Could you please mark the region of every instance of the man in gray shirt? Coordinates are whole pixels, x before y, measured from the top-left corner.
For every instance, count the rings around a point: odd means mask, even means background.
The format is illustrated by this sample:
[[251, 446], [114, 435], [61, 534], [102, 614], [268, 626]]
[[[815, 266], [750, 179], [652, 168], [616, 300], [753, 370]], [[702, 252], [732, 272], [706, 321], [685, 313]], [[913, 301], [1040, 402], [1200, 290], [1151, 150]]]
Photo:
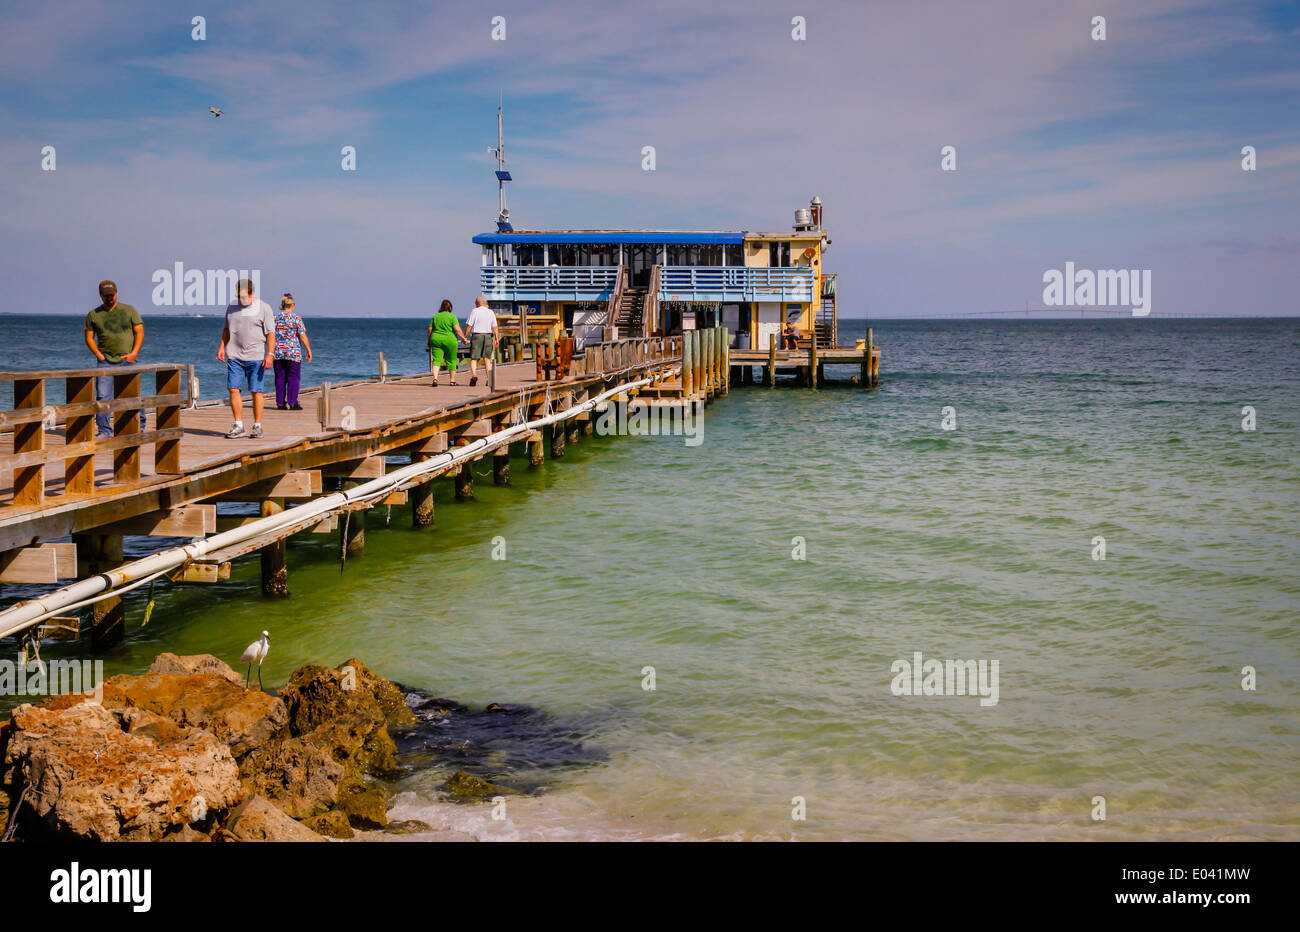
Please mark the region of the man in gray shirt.
[[[247, 436], [255, 440], [264, 436], [261, 421], [264, 404], [263, 384], [266, 370], [272, 367], [275, 348], [275, 316], [267, 303], [255, 297], [253, 281], [242, 279], [237, 284], [238, 303], [227, 307], [225, 324], [216, 357], [227, 364], [227, 384], [234, 421], [232, 429], [226, 436], [231, 439]], [[254, 422], [251, 431], [245, 432], [242, 420], [242, 390], [246, 384], [251, 394]]]

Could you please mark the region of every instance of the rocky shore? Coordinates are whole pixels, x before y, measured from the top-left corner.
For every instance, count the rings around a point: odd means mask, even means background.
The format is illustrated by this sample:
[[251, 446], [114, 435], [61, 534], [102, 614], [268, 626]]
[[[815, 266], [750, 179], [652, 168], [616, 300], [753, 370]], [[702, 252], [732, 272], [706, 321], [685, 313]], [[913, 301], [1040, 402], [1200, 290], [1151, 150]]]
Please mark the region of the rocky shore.
[[[144, 675], [118, 675], [103, 682], [102, 701], [80, 695], [55, 697], [38, 705], [20, 705], [0, 727], [0, 835], [20, 841], [324, 841], [383, 831], [399, 835], [429, 830], [423, 823], [387, 824], [388, 794], [382, 779], [399, 773], [393, 737], [418, 724], [400, 689], [353, 658], [336, 668], [310, 665], [298, 669], [276, 696], [243, 686], [243, 678], [216, 657], [161, 654]], [[446, 787], [452, 797], [476, 797], [503, 790], [459, 773]]]

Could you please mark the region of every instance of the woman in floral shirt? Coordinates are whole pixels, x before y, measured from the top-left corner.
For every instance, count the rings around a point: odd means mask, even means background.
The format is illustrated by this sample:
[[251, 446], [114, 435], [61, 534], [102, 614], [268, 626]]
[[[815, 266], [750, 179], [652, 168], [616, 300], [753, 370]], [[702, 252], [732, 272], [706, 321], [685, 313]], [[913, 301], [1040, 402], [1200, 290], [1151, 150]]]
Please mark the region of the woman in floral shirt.
[[303, 320], [294, 311], [295, 303], [291, 293], [285, 293], [275, 320], [276, 326], [274, 364], [277, 409], [303, 410], [298, 402], [301, 370], [304, 350], [307, 362], [312, 362], [312, 352]]

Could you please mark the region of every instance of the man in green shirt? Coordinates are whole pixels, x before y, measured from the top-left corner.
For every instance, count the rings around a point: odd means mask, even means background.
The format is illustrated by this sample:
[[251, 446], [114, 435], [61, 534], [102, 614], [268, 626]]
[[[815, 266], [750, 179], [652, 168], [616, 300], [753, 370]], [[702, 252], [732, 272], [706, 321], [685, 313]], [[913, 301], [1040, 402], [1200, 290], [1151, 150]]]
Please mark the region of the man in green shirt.
[[[144, 327], [141, 317], [134, 307], [118, 302], [116, 285], [112, 280], [104, 280], [99, 285], [101, 304], [87, 314], [84, 325], [85, 342], [95, 357], [99, 368], [131, 365], [136, 362], [143, 343]], [[96, 400], [108, 400], [114, 397], [113, 375], [96, 377]], [[105, 412], [96, 416], [99, 436], [104, 437], [113, 435], [109, 413]], [[142, 408], [140, 414], [140, 431], [146, 431], [146, 415]]]

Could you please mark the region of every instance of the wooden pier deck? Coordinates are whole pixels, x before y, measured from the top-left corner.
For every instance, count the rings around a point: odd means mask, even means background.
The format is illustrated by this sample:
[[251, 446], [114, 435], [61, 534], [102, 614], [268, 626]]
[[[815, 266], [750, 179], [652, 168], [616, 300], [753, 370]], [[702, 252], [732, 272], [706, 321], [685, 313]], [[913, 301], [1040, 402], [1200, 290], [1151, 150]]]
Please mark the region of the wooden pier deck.
[[[467, 368], [459, 369], [454, 387], [444, 371], [436, 388], [428, 372], [307, 389], [300, 394], [301, 411], [265, 410], [262, 439], [227, 439], [232, 416], [227, 402], [193, 403], [180, 388], [184, 365], [154, 365], [114, 369], [114, 399], [95, 401], [93, 369], [1, 373], [14, 384], [14, 408], [0, 412], [0, 583], [51, 584], [92, 575], [123, 563], [122, 537], [133, 535], [203, 538], [251, 519], [217, 514], [217, 502], [258, 502], [267, 516], [321, 495], [327, 479], [353, 484], [385, 475], [390, 456], [422, 460], [546, 412], [569, 409], [612, 388], [648, 377], [660, 381], [681, 367], [681, 337], [620, 341], [590, 346], [571, 360], [567, 373], [539, 373], [536, 360], [497, 364], [493, 387], [480, 367], [478, 386], [470, 386]], [[262, 549], [267, 591], [274, 593], [277, 571], [283, 588], [283, 539], [293, 532], [334, 530], [339, 524], [337, 514], [218, 555], [204, 565], [187, 567], [179, 581], [213, 582], [228, 575], [230, 559]], [[564, 445], [591, 431], [589, 412], [549, 432], [549, 445], [537, 430], [525, 439], [531, 464], [540, 464], [546, 455], [563, 456]], [[432, 522], [432, 485], [392, 494], [387, 504], [411, 503], [413, 522], [419, 527]], [[487, 447], [481, 455], [494, 457], [494, 480], [508, 483], [508, 452]], [[67, 402], [45, 405], [45, 382], [64, 380]], [[114, 436], [95, 438], [94, 416], [110, 412]], [[457, 493], [472, 495], [467, 465], [457, 471]], [[339, 545], [355, 551], [363, 541], [355, 520], [350, 538]], [[140, 378], [153, 374], [156, 394], [143, 396]], [[138, 429], [138, 411], [148, 411], [146, 430]], [[245, 426], [251, 426], [251, 410], [244, 411]], [[95, 632], [102, 620], [96, 604]]]
[[[565, 445], [593, 432], [593, 412], [580, 406], [614, 389], [614, 401], [637, 395], [653, 404], [702, 404], [728, 391], [734, 377], [753, 365], [797, 367], [808, 362], [797, 353], [764, 355], [731, 351], [725, 329], [711, 328], [676, 336], [629, 339], [588, 345], [579, 355], [536, 347], [542, 359], [498, 364], [492, 386], [481, 369], [476, 387], [462, 368], [453, 387], [444, 372], [436, 388], [428, 372], [308, 388], [300, 394], [301, 411], [265, 410], [262, 438], [226, 438], [232, 419], [227, 401], [195, 402], [184, 365], [170, 364], [94, 369], [0, 373], [14, 388], [13, 409], [0, 412], [0, 584], [52, 584], [95, 577], [124, 564], [123, 537], [136, 535], [198, 539], [251, 526], [257, 516], [218, 513], [219, 502], [258, 503], [262, 518], [280, 516], [214, 542], [168, 578], [176, 582], [215, 582], [229, 577], [230, 561], [260, 551], [264, 592], [286, 594], [285, 540], [294, 533], [338, 531], [341, 554], [357, 552], [364, 544], [365, 521], [351, 515], [377, 504], [410, 505], [412, 524], [423, 528], [433, 521], [433, 479], [451, 473], [458, 497], [472, 497], [472, 461], [492, 456], [494, 484], [509, 483], [509, 436], [440, 461], [410, 479], [404, 475], [378, 488], [364, 504], [341, 495], [322, 501], [327, 484], [343, 489], [388, 475], [390, 458], [418, 463], [559, 410], [574, 416], [542, 430], [521, 427], [516, 433], [533, 467], [564, 454]], [[122, 600], [114, 595], [94, 603], [90, 631], [97, 646], [106, 646], [122, 635]], [[876, 352], [840, 348], [812, 358], [833, 364], [852, 358], [874, 377]], [[112, 399], [95, 400], [94, 379], [109, 373], [115, 382]], [[64, 382], [66, 402], [46, 405], [46, 382]], [[114, 435], [97, 439], [94, 417], [108, 412]], [[141, 377], [154, 376], [154, 395], [143, 394]], [[315, 502], [298, 521], [289, 516], [296, 506]], [[146, 428], [139, 429], [139, 411], [148, 413]]]

